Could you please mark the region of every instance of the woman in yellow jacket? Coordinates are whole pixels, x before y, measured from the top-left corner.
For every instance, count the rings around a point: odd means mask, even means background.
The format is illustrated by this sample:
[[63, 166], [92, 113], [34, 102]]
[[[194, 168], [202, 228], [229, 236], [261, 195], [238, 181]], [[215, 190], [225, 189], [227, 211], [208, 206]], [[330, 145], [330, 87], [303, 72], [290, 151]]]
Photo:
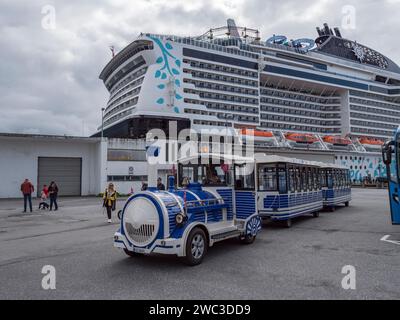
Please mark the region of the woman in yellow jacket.
[[108, 220], [108, 224], [109, 223], [113, 222], [111, 221], [112, 211], [116, 210], [116, 205], [117, 193], [112, 183], [109, 183], [109, 184], [103, 195], [103, 207], [105, 207], [107, 211]]

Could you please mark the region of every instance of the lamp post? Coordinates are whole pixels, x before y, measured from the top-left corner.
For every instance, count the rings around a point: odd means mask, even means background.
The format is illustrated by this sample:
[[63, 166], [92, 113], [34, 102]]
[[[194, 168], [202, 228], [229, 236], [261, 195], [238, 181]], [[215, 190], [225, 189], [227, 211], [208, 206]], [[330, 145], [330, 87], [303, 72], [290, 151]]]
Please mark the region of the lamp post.
[[101, 108], [102, 113], [101, 126], [101, 139], [103, 139], [103, 135], [104, 121], [104, 114], [105, 108], [103, 108], [105, 107]]

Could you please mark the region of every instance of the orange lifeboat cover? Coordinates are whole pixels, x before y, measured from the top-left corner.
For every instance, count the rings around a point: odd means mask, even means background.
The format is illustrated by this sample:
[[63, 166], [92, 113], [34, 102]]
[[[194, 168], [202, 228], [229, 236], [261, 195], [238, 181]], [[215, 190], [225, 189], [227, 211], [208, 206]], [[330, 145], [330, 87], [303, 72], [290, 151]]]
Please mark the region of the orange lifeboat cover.
[[286, 133], [285, 135], [286, 139], [297, 142], [302, 143], [310, 143], [310, 144], [318, 141], [318, 138], [314, 135], [310, 134], [294, 133]]
[[255, 130], [251, 131], [250, 129], [242, 128], [240, 131], [241, 134], [244, 135], [253, 135], [259, 137], [265, 137], [272, 138], [274, 136], [272, 132], [270, 131], [265, 131]]
[[343, 138], [339, 136], [324, 136], [323, 139], [323, 141], [331, 144], [342, 145], [349, 145], [353, 142], [348, 138]]

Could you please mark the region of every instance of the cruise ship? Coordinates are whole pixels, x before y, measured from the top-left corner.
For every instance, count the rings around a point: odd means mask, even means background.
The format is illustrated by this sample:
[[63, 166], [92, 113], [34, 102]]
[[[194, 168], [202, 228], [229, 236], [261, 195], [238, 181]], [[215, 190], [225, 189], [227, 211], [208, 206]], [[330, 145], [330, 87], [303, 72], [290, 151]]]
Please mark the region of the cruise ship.
[[[141, 33], [138, 38], [116, 54], [101, 71], [100, 78], [111, 95], [103, 114], [103, 123], [95, 135], [116, 138], [143, 139], [148, 131], [153, 128], [167, 129], [171, 119], [177, 122], [179, 130], [187, 128], [198, 130], [209, 128], [229, 128], [245, 137], [248, 129], [255, 130], [255, 141], [261, 148], [295, 148], [315, 150], [335, 150], [338, 160], [358, 159], [358, 154], [364, 154], [363, 159], [376, 155], [373, 166], [382, 166], [378, 153], [383, 142], [391, 136], [400, 123], [400, 67], [389, 58], [375, 50], [355, 41], [344, 38], [338, 28], [331, 29], [326, 23], [316, 29], [316, 39], [290, 39], [283, 35], [274, 35], [263, 39], [257, 29], [237, 26], [232, 19], [228, 19], [226, 26], [210, 29], [202, 35], [187, 37], [182, 36]], [[375, 167], [373, 176], [383, 175]], [[368, 171], [367, 166], [358, 163], [359, 167]]]

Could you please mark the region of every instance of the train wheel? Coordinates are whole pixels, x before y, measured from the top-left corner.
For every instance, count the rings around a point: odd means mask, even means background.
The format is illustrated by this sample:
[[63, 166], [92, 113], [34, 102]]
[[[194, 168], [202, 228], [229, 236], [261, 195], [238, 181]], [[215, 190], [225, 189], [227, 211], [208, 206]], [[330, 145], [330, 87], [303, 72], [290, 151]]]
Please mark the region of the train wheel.
[[291, 228], [292, 224], [292, 219], [289, 218], [289, 219], [283, 221], [285, 227], [287, 228]]
[[183, 261], [188, 265], [193, 266], [197, 265], [201, 263], [207, 251], [207, 246], [208, 244], [206, 236], [203, 230], [199, 228], [194, 228], [190, 233], [187, 239], [186, 244], [186, 255]]
[[315, 211], [317, 212], [313, 212], [313, 216], [314, 218], [319, 217], [320, 213], [319, 211]]
[[138, 257], [142, 256], [142, 254], [131, 251], [130, 251], [125, 248], [126, 249], [123, 249], [126, 255], [128, 255], [130, 257]]
[[349, 205], [349, 201], [346, 201], [345, 204], [346, 207], [350, 206]]

